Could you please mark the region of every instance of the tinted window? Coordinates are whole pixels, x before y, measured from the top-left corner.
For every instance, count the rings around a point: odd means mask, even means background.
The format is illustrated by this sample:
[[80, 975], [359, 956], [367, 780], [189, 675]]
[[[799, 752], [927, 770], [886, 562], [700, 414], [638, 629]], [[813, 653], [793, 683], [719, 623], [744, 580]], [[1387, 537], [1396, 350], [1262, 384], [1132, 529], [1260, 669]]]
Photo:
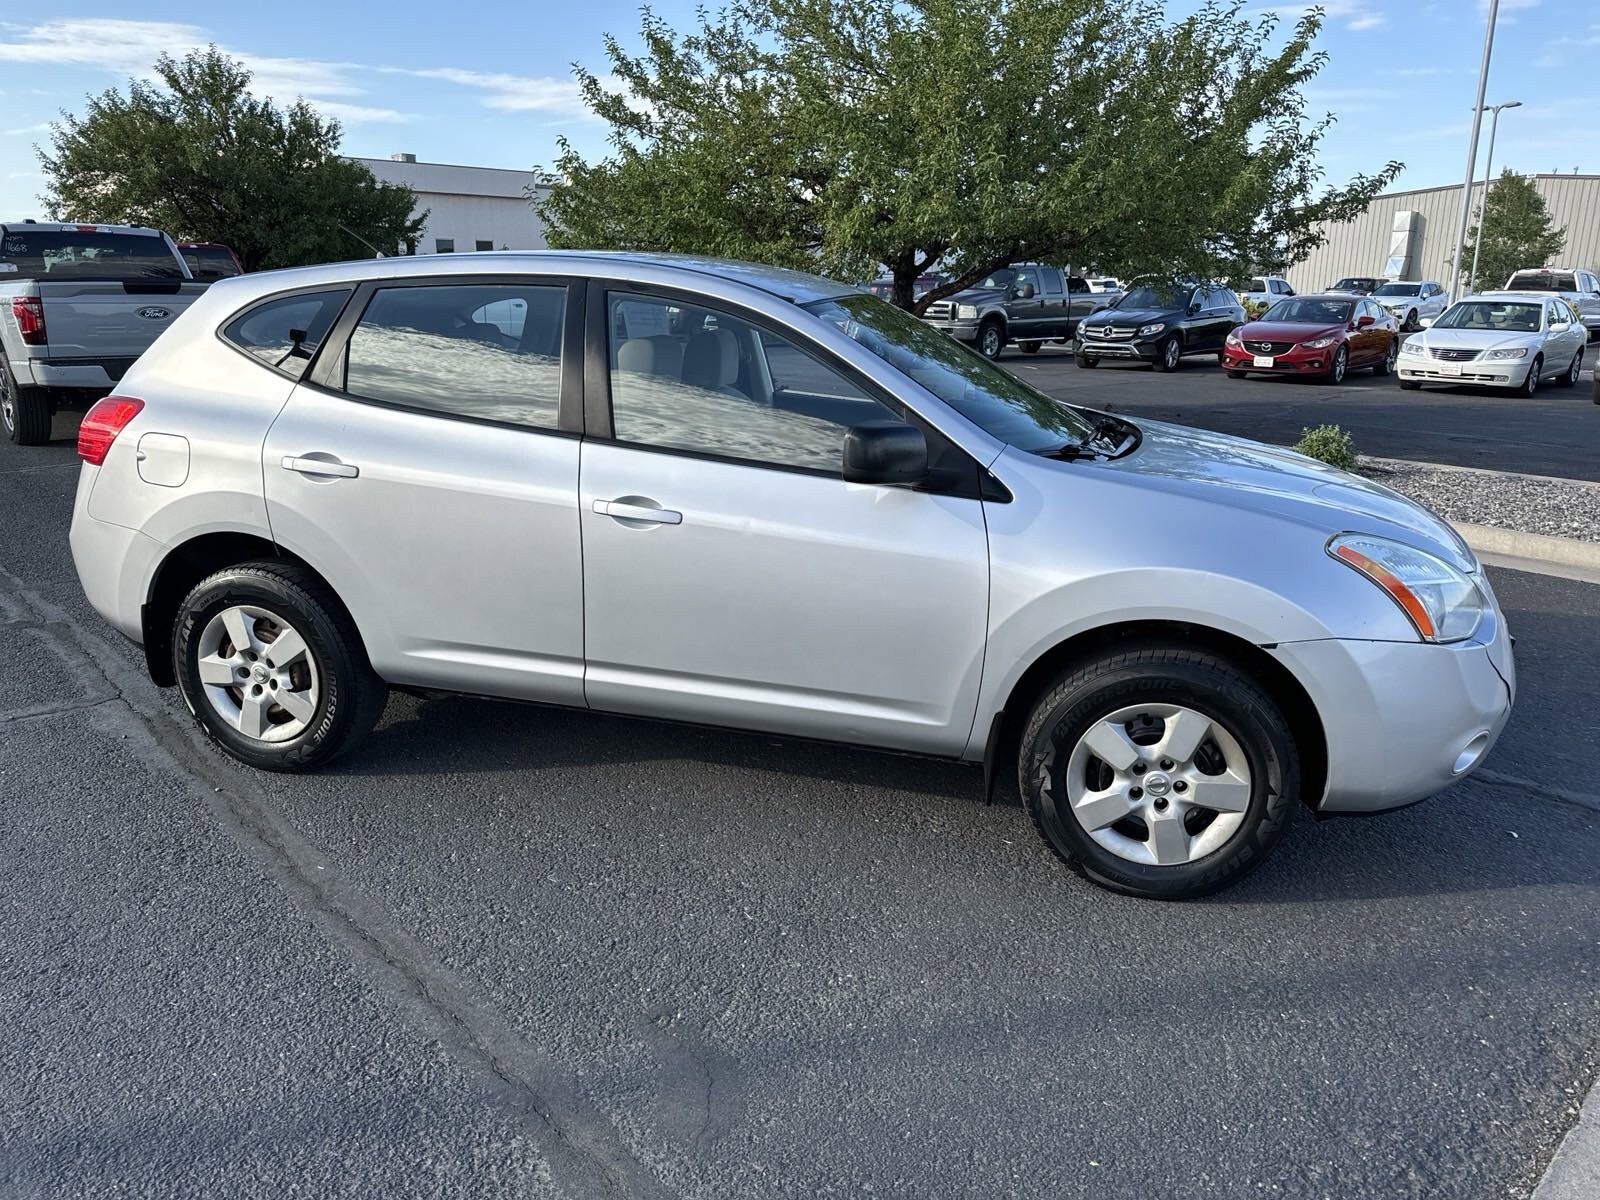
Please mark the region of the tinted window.
[[1374, 294], [1381, 297], [1405, 297], [1419, 295], [1419, 285], [1414, 283], [1386, 283], [1377, 289]]
[[1033, 286], [1036, 295], [1040, 289], [1040, 279], [1038, 271], [1031, 269], [1020, 269], [1016, 273], [1014, 286], [1019, 289], [1025, 284]]
[[520, 285], [390, 287], [376, 292], [351, 337], [347, 355], [346, 388], [352, 395], [427, 411], [542, 428], [555, 428], [560, 388], [560, 349], [565, 303], [564, 287]]
[[1068, 282], [1068, 292], [1072, 294], [1089, 293], [1091, 290], [1089, 282], [1085, 279], [1078, 277], [1069, 277]]
[[1220, 288], [1210, 292], [1204, 306], [1211, 309], [1233, 307], [1239, 304], [1238, 298], [1230, 289]]
[[1260, 278], [1253, 278], [1248, 281], [1247, 291], [1253, 293], [1263, 293], [1269, 290], [1265, 280]]
[[437, 238], [435, 241], [435, 253], [454, 253], [454, 240], [449, 238]]
[[614, 433], [619, 441], [837, 474], [841, 472], [844, 437], [849, 427], [863, 422], [904, 417], [880, 404], [832, 366], [784, 338], [724, 312], [664, 299], [614, 293], [608, 297], [611, 398]]
[[1515, 274], [1509, 282], [1506, 290], [1519, 291], [1577, 291], [1574, 273], [1566, 272], [1536, 271], [1522, 271]]
[[0, 276], [9, 281], [38, 278], [50, 281], [124, 279], [183, 279], [183, 267], [160, 236], [100, 231], [45, 230], [10, 227], [0, 241]]
[[229, 341], [274, 368], [294, 378], [300, 377], [350, 295], [350, 289], [300, 294], [267, 301], [254, 307], [232, 321], [222, 332]]
[[1043, 290], [1046, 295], [1061, 296], [1063, 292], [1060, 272], [1047, 270], [1042, 273], [1044, 286]]
[[181, 253], [192, 274], [196, 279], [211, 280], [229, 277], [240, 274], [241, 270], [232, 253], [227, 248], [219, 246], [183, 247]]
[[475, 250], [479, 252], [493, 251], [494, 247], [492, 240], [480, 240], [475, 241]]

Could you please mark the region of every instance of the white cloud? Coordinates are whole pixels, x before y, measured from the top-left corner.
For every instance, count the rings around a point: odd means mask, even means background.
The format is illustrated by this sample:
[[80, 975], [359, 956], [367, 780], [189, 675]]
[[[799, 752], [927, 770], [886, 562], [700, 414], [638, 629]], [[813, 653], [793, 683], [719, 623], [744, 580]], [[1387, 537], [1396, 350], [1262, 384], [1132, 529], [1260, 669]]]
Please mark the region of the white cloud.
[[25, 136], [30, 134], [46, 132], [50, 129], [50, 125], [47, 121], [32, 125], [4, 130], [0, 130], [0, 136]]
[[483, 105], [505, 111], [535, 111], [569, 115], [581, 115], [587, 112], [577, 80], [571, 77], [531, 77], [447, 67], [420, 69], [380, 68], [387, 73], [405, 74], [412, 77], [443, 80], [481, 91]]
[[[0, 62], [80, 66], [132, 77], [150, 78], [155, 59], [164, 52], [177, 56], [215, 41], [201, 26], [175, 22], [98, 19], [54, 21], [32, 26], [7, 26], [5, 40], [0, 40]], [[328, 115], [349, 122], [370, 121], [391, 122], [411, 119], [409, 115], [393, 109], [352, 103], [335, 98], [363, 96], [366, 90], [353, 77], [361, 68], [359, 64], [256, 55], [219, 46], [252, 72], [252, 92], [287, 103], [301, 97]]]

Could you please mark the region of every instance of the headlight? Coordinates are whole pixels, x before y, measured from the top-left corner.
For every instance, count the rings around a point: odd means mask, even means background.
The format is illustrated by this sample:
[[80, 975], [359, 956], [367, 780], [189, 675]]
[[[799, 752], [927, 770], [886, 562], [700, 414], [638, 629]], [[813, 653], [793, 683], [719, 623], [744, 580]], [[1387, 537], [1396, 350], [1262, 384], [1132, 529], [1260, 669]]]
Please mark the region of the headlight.
[[976, 319], [978, 314], [976, 305], [966, 305], [962, 304], [956, 306], [956, 315], [957, 319], [965, 320]]
[[1243, 345], [1242, 340], [1238, 335], [1237, 330], [1229, 332], [1226, 338], [1226, 342], [1231, 345]]
[[1147, 325], [1141, 327], [1138, 332], [1141, 337], [1154, 335], [1166, 330], [1166, 323], [1158, 322]]
[[1400, 348], [1400, 353], [1404, 355], [1410, 355], [1421, 356], [1427, 353], [1426, 347], [1422, 344], [1414, 339], [1403, 342]]
[[1526, 357], [1528, 350], [1524, 346], [1515, 348], [1504, 348], [1490, 350], [1487, 357], [1491, 359], [1520, 359]]
[[1328, 554], [1356, 569], [1385, 591], [1404, 611], [1424, 640], [1442, 643], [1460, 641], [1473, 635], [1488, 604], [1480, 588], [1465, 574], [1435, 556], [1396, 541], [1358, 534], [1341, 534], [1328, 541]]
[[1303, 346], [1308, 349], [1322, 349], [1335, 345], [1340, 339], [1336, 336], [1327, 336], [1303, 343]]

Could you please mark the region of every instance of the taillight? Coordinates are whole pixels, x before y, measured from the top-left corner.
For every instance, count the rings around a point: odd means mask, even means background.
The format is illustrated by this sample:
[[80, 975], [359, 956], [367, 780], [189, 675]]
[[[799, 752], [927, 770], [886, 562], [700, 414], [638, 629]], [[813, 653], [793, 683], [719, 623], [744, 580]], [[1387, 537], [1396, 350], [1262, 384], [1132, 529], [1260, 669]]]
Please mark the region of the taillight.
[[16, 296], [11, 301], [12, 313], [18, 324], [22, 342], [27, 345], [38, 346], [48, 344], [44, 318], [42, 299], [36, 296]]
[[90, 465], [101, 465], [115, 440], [122, 430], [144, 407], [144, 401], [138, 398], [110, 395], [99, 400], [87, 411], [80, 424], [77, 447], [78, 456]]

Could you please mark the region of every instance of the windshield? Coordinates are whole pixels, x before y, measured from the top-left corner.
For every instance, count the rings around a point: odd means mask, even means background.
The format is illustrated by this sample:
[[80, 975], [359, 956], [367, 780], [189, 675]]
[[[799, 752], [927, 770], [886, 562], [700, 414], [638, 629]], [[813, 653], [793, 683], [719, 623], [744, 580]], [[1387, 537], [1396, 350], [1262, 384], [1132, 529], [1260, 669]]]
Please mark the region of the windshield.
[[1541, 329], [1543, 304], [1488, 301], [1471, 301], [1455, 304], [1436, 321], [1433, 328], [1476, 330], [1503, 333], [1536, 333]]
[[1274, 322], [1327, 325], [1348, 323], [1353, 309], [1353, 302], [1297, 298], [1280, 301], [1272, 306], [1259, 320], [1266, 322]]
[[1363, 277], [1350, 277], [1339, 280], [1328, 290], [1335, 291], [1369, 291], [1377, 286], [1377, 281], [1371, 278]]
[[0, 243], [0, 274], [9, 279], [37, 279], [48, 282], [67, 280], [183, 279], [183, 269], [162, 238], [153, 235], [96, 231], [20, 229], [9, 229]]
[[1390, 296], [1417, 296], [1420, 291], [1420, 285], [1416, 283], [1386, 283], [1377, 289], [1374, 294], [1379, 297]]
[[1574, 273], [1539, 271], [1525, 271], [1516, 273], [1508, 284], [1506, 290], [1552, 292], [1572, 292], [1578, 290]]
[[1192, 289], [1186, 285], [1160, 284], [1141, 284], [1121, 296], [1112, 307], [1123, 310], [1158, 309], [1178, 309], [1187, 307]]
[[1050, 452], [1067, 443], [1084, 443], [1094, 435], [1093, 423], [1078, 412], [1036, 390], [947, 335], [902, 310], [869, 295], [852, 295], [808, 303], [806, 309], [835, 327], [936, 396], [997, 439], [1030, 452]]

